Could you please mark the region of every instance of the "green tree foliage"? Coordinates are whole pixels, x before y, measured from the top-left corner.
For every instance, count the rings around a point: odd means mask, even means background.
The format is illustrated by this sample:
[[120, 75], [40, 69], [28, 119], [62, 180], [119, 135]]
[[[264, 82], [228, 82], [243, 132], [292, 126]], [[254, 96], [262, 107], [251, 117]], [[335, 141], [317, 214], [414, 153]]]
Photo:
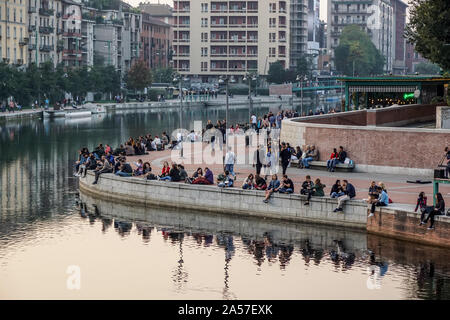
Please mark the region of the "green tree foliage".
[[335, 50], [335, 65], [337, 70], [346, 75], [353, 75], [353, 69], [355, 74], [360, 76], [367, 75], [383, 74], [384, 58], [372, 42], [367, 34], [355, 25], [345, 26], [342, 32], [339, 45]]
[[107, 10], [118, 10], [120, 6], [121, 0], [89, 0], [87, 3], [88, 6], [93, 8]]
[[438, 65], [445, 70], [450, 70], [450, 1], [446, 0], [412, 0], [409, 2], [410, 8], [409, 22], [407, 25], [405, 34], [407, 39], [423, 57]]
[[46, 97], [53, 103], [63, 99], [65, 93], [70, 93], [74, 96], [84, 97], [87, 92], [112, 93], [120, 92], [121, 76], [120, 72], [116, 71], [113, 66], [105, 66], [101, 65], [90, 68], [86, 67], [66, 69], [60, 64], [55, 68], [51, 62], [41, 64], [38, 68], [35, 64], [31, 64], [25, 69], [20, 69], [14, 66], [3, 63], [0, 64], [0, 101], [4, 101], [10, 97], [12, 97], [24, 106], [30, 106], [34, 100], [42, 100]]
[[312, 78], [312, 69], [313, 63], [312, 58], [306, 55], [302, 55], [297, 62], [296, 69], [295, 68], [296, 75], [299, 75], [303, 77], [306, 76], [310, 78]]
[[130, 69], [127, 75], [127, 85], [128, 89], [141, 91], [145, 88], [150, 86], [152, 82], [152, 74], [150, 70], [145, 61], [141, 60], [133, 64]]
[[153, 72], [153, 76], [154, 82], [163, 83], [171, 83], [173, 82], [173, 78], [174, 70], [170, 67], [166, 68], [159, 68], [154, 70]]
[[289, 70], [285, 70], [281, 61], [276, 61], [270, 65], [268, 73], [267, 80], [270, 83], [281, 84], [287, 82], [291, 82], [295, 80], [295, 73]]
[[415, 66], [415, 71], [419, 73], [419, 74], [428, 75], [434, 75], [439, 74], [441, 69], [440, 68], [438, 65], [431, 63], [421, 62]]

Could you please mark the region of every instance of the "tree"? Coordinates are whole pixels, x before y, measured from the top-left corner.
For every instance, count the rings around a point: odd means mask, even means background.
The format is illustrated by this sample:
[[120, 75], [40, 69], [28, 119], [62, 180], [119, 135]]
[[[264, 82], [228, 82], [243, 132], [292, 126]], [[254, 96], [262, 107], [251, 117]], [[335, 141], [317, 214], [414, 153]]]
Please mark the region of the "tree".
[[424, 57], [432, 62], [438, 64], [443, 70], [450, 70], [450, 26], [449, 22], [450, 12], [450, 2], [447, 0], [435, 0], [431, 1], [425, 0], [410, 0], [409, 22], [406, 27], [405, 35], [408, 41], [414, 45], [416, 51]]
[[371, 75], [383, 73], [384, 59], [367, 34], [355, 25], [351, 25], [344, 28], [341, 35], [339, 44], [335, 50], [335, 65], [337, 70], [346, 75]]
[[286, 82], [286, 72], [283, 65], [281, 61], [276, 61], [270, 65], [268, 73], [267, 80], [270, 83], [281, 84], [285, 82]]
[[297, 60], [296, 70], [296, 74], [302, 76], [302, 77], [307, 76], [311, 78], [311, 67], [313, 63], [312, 58], [304, 54]]
[[174, 70], [170, 67], [166, 67], [168, 68], [160, 68], [156, 69], [153, 73], [153, 78], [156, 82], [161, 83], [171, 83], [173, 82], [173, 78]]
[[419, 74], [432, 75], [439, 74], [441, 69], [440, 68], [438, 65], [431, 63], [421, 62], [415, 66], [415, 72], [418, 72]]
[[127, 87], [132, 90], [136, 90], [141, 91], [145, 88], [151, 85], [152, 81], [152, 75], [150, 70], [145, 61], [139, 60], [131, 67], [127, 75]]

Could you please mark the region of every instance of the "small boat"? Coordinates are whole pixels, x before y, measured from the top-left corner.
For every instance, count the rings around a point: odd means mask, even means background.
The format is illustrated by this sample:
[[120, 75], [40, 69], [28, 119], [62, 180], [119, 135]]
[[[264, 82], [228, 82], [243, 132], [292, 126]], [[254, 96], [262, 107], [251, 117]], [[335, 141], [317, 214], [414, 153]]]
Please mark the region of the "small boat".
[[65, 118], [76, 118], [87, 117], [91, 117], [92, 113], [90, 110], [80, 109], [82, 110], [66, 110]]
[[63, 117], [67, 118], [84, 117], [90, 117], [93, 113], [89, 110], [83, 109], [79, 109], [67, 110], [61, 109], [63, 110], [45, 110], [44, 113], [44, 117], [47, 118], [58, 118]]
[[98, 104], [88, 103], [83, 106], [83, 108], [90, 110], [92, 113], [93, 114], [107, 113], [106, 108], [106, 107], [102, 105]]

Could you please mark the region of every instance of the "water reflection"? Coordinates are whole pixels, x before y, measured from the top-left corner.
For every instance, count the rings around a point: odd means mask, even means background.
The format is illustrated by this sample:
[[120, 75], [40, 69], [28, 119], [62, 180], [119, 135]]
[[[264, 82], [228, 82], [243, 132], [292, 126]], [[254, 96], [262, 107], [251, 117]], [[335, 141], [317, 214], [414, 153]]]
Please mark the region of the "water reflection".
[[[113, 220], [118, 234], [123, 237], [124, 226], [128, 235], [135, 228], [146, 244], [150, 243], [150, 234], [160, 237], [179, 248], [179, 258], [177, 266], [173, 271], [172, 281], [180, 292], [189, 280], [189, 273], [184, 267], [183, 250], [187, 250], [184, 242], [189, 241], [198, 247], [207, 248], [213, 247], [223, 251], [223, 298], [230, 299], [234, 298], [233, 287], [229, 281], [233, 260], [236, 255], [243, 254], [252, 259], [257, 273], [261, 271], [262, 264], [276, 265], [282, 273], [288, 272], [291, 260], [300, 255], [304, 262], [306, 268], [317, 268], [324, 263], [327, 268], [336, 273], [367, 273], [367, 289], [372, 290], [380, 289], [389, 281], [396, 280], [408, 298], [433, 299], [449, 299], [449, 262], [450, 254], [448, 250], [434, 249], [366, 234], [358, 231], [312, 225], [287, 224], [280, 222], [206, 214], [195, 212], [138, 207], [131, 209], [123, 205], [89, 197], [81, 194], [82, 207], [96, 207], [100, 213], [99, 220]], [[430, 253], [434, 256], [417, 255], [417, 250]], [[433, 250], [442, 250], [439, 258], [433, 255]], [[410, 251], [411, 256], [399, 255], [397, 250], [401, 252]], [[423, 264], [424, 259], [438, 259], [431, 263]], [[436, 273], [436, 264], [439, 264], [440, 273]], [[383, 280], [387, 275], [393, 279]]]
[[[165, 111], [122, 111], [88, 119], [27, 121], [8, 122], [0, 124], [0, 297], [46, 298], [75, 297], [61, 288], [57, 275], [63, 275], [71, 257], [68, 251], [96, 274], [90, 279], [109, 279], [105, 268], [113, 266], [123, 272], [122, 277], [133, 283], [133, 291], [114, 281], [115, 289], [103, 288], [104, 282], [98, 283], [94, 290], [81, 296], [88, 298], [147, 297], [160, 298], [295, 298], [399, 298], [450, 299], [450, 250], [422, 246], [371, 236], [365, 233], [342, 229], [255, 220], [151, 208], [142, 209], [83, 199], [78, 204], [76, 216], [72, 216], [76, 199], [77, 181], [71, 177], [73, 161], [80, 146], [92, 147], [100, 141], [113, 145], [145, 132], [157, 134], [164, 130], [170, 131], [178, 126], [178, 109]], [[224, 108], [191, 108], [184, 113], [185, 126], [190, 128], [195, 120], [214, 120], [225, 117]], [[248, 110], [242, 106], [230, 110], [231, 122], [247, 120]], [[143, 285], [137, 289], [142, 283], [158, 286], [157, 292], [150, 291]], [[168, 267], [168, 274], [156, 267], [158, 263]], [[138, 268], [141, 264], [152, 270], [151, 274]], [[288, 106], [275, 105], [269, 108], [275, 111]], [[261, 113], [269, 111], [268, 107], [257, 109]], [[374, 288], [369, 290], [366, 281]]]

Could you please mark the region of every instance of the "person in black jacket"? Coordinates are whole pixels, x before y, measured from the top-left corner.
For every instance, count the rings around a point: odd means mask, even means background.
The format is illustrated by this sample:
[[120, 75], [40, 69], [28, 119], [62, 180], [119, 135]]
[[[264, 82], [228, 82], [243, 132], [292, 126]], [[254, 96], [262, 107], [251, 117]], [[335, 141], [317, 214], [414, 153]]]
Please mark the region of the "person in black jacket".
[[445, 171], [445, 176], [448, 180], [449, 176], [450, 170], [450, 151], [449, 147], [446, 147], [445, 150], [446, 153], [445, 157], [447, 161], [447, 163]]
[[340, 163], [344, 163], [346, 158], [347, 158], [347, 152], [345, 151], [344, 150], [343, 146], [340, 146], [339, 149], [338, 157], [334, 159], [333, 160], [331, 163], [331, 167], [330, 171], [333, 172], [335, 171], [336, 165]]
[[260, 175], [262, 166], [263, 166], [261, 159], [264, 159], [264, 151], [259, 144], [257, 147], [257, 149], [254, 154], [253, 167], [257, 166], [256, 167], [256, 174], [259, 175]]
[[430, 220], [430, 225], [428, 229], [429, 230], [435, 229], [434, 228], [435, 216], [438, 215], [444, 215], [445, 213], [445, 203], [444, 201], [441, 193], [436, 193], [436, 204], [432, 211], [431, 211], [426, 219], [420, 223], [420, 225], [425, 224]]
[[355, 198], [356, 194], [355, 187], [346, 180], [343, 180], [343, 187], [345, 195], [339, 197], [338, 199], [338, 203], [337, 208], [333, 211], [335, 212], [339, 212], [343, 211], [343, 208], [342, 207], [345, 201]]
[[282, 172], [284, 176], [286, 173], [287, 168], [291, 159], [291, 153], [284, 142], [281, 144], [280, 159], [281, 157], [282, 168]]
[[309, 202], [314, 192], [314, 184], [312, 181], [310, 176], [308, 175], [307, 174], [306, 179], [302, 184], [302, 189], [300, 190], [300, 194], [305, 195], [307, 195], [307, 201], [303, 204], [308, 205], [309, 205]]

